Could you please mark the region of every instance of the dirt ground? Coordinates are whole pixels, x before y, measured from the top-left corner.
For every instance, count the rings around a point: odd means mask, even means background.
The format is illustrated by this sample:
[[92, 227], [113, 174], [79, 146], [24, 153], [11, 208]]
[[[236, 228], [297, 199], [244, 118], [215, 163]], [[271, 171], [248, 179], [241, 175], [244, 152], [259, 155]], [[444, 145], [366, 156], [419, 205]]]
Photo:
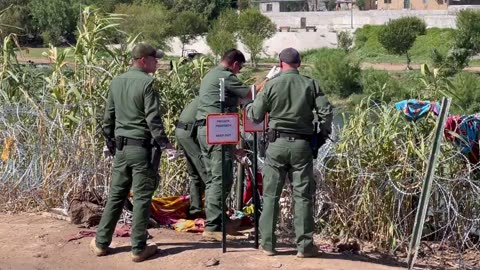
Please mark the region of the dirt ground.
[[129, 238], [114, 238], [112, 245], [113, 254], [105, 257], [94, 257], [88, 247], [91, 237], [67, 242], [68, 237], [76, 234], [82, 229], [65, 221], [55, 219], [38, 214], [28, 214], [12, 215], [0, 214], [0, 270], [81, 269], [188, 269], [206, 269], [205, 263], [213, 258], [219, 261], [219, 265], [208, 267], [210, 269], [316, 269], [355, 269], [390, 270], [403, 268], [385, 265], [385, 262], [377, 261], [367, 262], [365, 257], [358, 255], [345, 255], [333, 253], [324, 253], [317, 258], [299, 259], [294, 256], [295, 252], [294, 248], [290, 246], [285, 246], [279, 249], [280, 255], [273, 257], [268, 257], [254, 249], [252, 242], [228, 242], [228, 252], [223, 254], [219, 243], [200, 242], [200, 234], [182, 233], [167, 229], [154, 229], [148, 230], [153, 237], [149, 242], [158, 245], [160, 251], [152, 259], [138, 264], [133, 263], [130, 258], [130, 247]]

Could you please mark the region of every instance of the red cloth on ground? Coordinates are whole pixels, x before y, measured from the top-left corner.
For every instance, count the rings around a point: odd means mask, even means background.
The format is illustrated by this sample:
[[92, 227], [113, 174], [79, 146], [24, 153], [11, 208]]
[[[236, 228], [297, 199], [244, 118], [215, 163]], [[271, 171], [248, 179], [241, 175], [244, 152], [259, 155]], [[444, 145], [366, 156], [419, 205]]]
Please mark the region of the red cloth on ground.
[[[131, 234], [131, 226], [127, 224], [123, 224], [121, 225], [116, 227], [114, 234], [114, 237], [129, 237]], [[96, 230], [83, 230], [81, 231], [80, 231], [76, 234], [67, 238], [67, 242], [68, 242], [81, 239], [85, 237], [95, 237], [96, 233]]]

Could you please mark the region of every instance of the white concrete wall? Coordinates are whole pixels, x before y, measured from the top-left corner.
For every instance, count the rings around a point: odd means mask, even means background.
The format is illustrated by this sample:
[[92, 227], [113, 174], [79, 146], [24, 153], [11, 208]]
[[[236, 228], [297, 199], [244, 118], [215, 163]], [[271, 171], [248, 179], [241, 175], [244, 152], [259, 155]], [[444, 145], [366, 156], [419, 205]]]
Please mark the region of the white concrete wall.
[[[277, 32], [275, 36], [265, 42], [263, 56], [276, 57], [283, 48], [290, 47], [294, 47], [301, 51], [317, 48], [326, 47], [336, 47], [336, 31], [342, 31], [346, 30], [351, 31], [361, 27], [367, 24], [376, 25], [380, 25], [385, 23], [390, 19], [399, 18], [405, 16], [416, 16], [424, 20], [428, 27], [451, 28], [455, 28], [455, 23], [457, 8], [451, 8], [453, 9], [440, 11], [414, 10], [383, 10], [353, 11], [353, 29], [351, 29], [351, 11], [314, 12], [287, 12], [289, 13], [274, 12], [264, 13], [278, 26], [300, 27], [300, 17], [307, 17], [307, 26], [313, 25], [317, 27], [317, 32], [288, 32]], [[208, 54], [211, 52], [204, 38], [200, 38], [195, 42], [185, 47], [188, 49], [194, 49], [201, 53]], [[177, 55], [181, 55], [181, 45], [177, 38], [172, 41], [172, 51], [170, 54]], [[244, 52], [249, 58], [249, 56], [243, 45], [239, 43], [238, 48]]]
[[[310, 49], [325, 47], [336, 47], [336, 33], [323, 30], [324, 31], [310, 32], [278, 32], [270, 39], [265, 42], [264, 47], [264, 52], [261, 56], [276, 57], [285, 47], [293, 47], [300, 51], [304, 51]], [[186, 49], [194, 49], [199, 52], [205, 54], [213, 54], [205, 41], [207, 40], [203, 37], [189, 45], [185, 45]], [[171, 43], [172, 51], [167, 53], [171, 55], [181, 56], [181, 44], [176, 37]], [[239, 49], [246, 55], [247, 59], [251, 58], [242, 42], [238, 42], [237, 47]]]
[[424, 20], [428, 27], [451, 28], [455, 27], [455, 15], [446, 10], [438, 11], [410, 10], [373, 10], [365, 11], [353, 10], [353, 12], [347, 11], [315, 12], [276, 12], [263, 13], [267, 16], [278, 26], [283, 26], [300, 27], [300, 19], [305, 16], [307, 25], [317, 26], [317, 28], [330, 29], [343, 29], [351, 27], [351, 22], [353, 17], [353, 28], [360, 28], [367, 24], [378, 25], [384, 24], [390, 19], [395, 19], [406, 16], [415, 16]]

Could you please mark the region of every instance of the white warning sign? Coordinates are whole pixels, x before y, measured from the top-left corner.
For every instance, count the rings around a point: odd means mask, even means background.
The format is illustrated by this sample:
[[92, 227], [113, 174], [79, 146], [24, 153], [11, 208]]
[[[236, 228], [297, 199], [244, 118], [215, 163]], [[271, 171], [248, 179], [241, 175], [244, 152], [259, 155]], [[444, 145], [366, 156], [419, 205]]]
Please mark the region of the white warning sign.
[[222, 144], [237, 144], [240, 138], [239, 127], [239, 114], [235, 113], [227, 113], [223, 114], [209, 114], [206, 119], [207, 131], [207, 143], [215, 145]]

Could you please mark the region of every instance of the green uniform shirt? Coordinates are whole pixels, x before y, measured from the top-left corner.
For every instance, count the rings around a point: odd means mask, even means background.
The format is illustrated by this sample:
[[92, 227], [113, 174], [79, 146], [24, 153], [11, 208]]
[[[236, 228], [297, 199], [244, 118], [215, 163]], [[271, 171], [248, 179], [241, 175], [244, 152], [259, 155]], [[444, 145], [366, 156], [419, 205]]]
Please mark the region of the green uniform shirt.
[[159, 109], [159, 99], [158, 94], [153, 88], [154, 78], [150, 76], [139, 68], [131, 67], [128, 71], [112, 80], [109, 90], [107, 104], [104, 116], [103, 127], [104, 133], [111, 138], [121, 136], [134, 139], [149, 139], [153, 137], [158, 144], [162, 145], [168, 143], [168, 141], [162, 122]]
[[222, 66], [218, 66], [209, 71], [205, 77], [202, 80], [199, 93], [199, 99], [198, 110], [195, 118], [198, 120], [206, 119], [207, 115], [211, 113], [221, 113], [220, 107], [219, 90], [219, 78], [225, 78], [225, 103], [226, 105], [225, 112], [237, 112], [237, 106], [240, 98], [247, 96], [250, 90], [248, 86], [244, 85], [236, 76], [232, 71]]
[[186, 106], [182, 112], [179, 117], [179, 121], [185, 124], [189, 124], [195, 122], [195, 120], [197, 112], [199, 98], [197, 96]]
[[258, 94], [253, 103], [248, 106], [247, 111], [248, 117], [256, 122], [260, 122], [264, 120], [265, 114], [269, 112], [269, 129], [275, 129], [287, 132], [309, 135], [313, 134], [313, 125], [315, 106], [318, 108], [318, 117], [322, 132], [330, 133], [331, 128], [332, 108], [326, 97], [320, 90], [317, 84], [313, 79], [300, 75], [298, 70], [290, 70], [281, 73], [278, 77], [267, 82], [263, 91]]

